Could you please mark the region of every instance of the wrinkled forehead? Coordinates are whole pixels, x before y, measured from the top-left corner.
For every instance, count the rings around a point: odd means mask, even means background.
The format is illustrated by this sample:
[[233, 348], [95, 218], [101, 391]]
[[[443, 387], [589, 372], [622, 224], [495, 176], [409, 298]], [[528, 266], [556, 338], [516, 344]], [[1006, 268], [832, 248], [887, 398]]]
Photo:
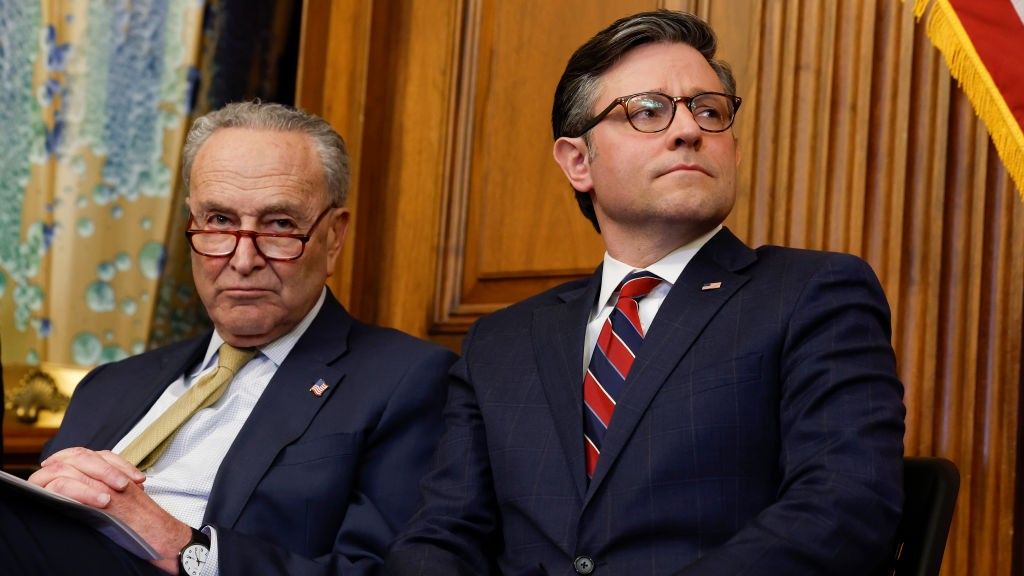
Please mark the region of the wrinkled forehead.
[[196, 176], [197, 171], [227, 166], [237, 172], [245, 174], [259, 174], [264, 171], [297, 173], [302, 172], [323, 172], [312, 137], [302, 132], [238, 127], [220, 128], [212, 133], [198, 150], [192, 170], [192, 177]]
[[327, 194], [325, 174], [311, 137], [303, 133], [237, 128], [224, 128], [212, 134], [199, 150], [191, 172], [190, 195], [194, 202], [206, 202], [218, 198], [227, 205], [237, 200], [236, 196], [243, 193], [247, 202], [260, 197], [264, 203], [283, 202], [298, 202], [318, 205], [326, 200]]

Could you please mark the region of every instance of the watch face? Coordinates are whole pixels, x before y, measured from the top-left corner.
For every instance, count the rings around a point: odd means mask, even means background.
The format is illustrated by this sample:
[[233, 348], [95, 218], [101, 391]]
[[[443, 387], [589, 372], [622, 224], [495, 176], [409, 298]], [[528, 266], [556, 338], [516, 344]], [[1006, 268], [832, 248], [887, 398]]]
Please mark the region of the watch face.
[[203, 566], [206, 562], [209, 553], [209, 549], [201, 544], [193, 544], [186, 547], [181, 554], [181, 563], [186, 573], [190, 576], [198, 576], [201, 572]]

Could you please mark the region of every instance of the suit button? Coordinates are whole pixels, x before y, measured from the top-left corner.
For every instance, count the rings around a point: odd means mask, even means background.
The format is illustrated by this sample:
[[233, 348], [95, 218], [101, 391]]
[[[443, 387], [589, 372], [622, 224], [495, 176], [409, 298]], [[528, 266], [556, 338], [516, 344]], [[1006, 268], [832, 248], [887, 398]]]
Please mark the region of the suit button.
[[594, 570], [595, 565], [593, 560], [587, 556], [579, 556], [574, 561], [573, 565], [577, 574], [584, 576], [590, 575]]

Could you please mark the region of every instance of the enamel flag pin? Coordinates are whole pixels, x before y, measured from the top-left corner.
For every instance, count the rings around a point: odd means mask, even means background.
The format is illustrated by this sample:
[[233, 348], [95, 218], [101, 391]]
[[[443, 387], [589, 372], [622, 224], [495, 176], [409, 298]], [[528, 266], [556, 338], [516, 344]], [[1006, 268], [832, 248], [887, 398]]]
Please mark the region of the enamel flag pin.
[[329, 385], [325, 383], [323, 379], [318, 379], [318, 381], [309, 389], [312, 394], [317, 397], [321, 397], [326, 390], [328, 389]]
[[701, 290], [704, 291], [714, 290], [718, 289], [722, 287], [722, 282], [717, 282], [703, 283]]

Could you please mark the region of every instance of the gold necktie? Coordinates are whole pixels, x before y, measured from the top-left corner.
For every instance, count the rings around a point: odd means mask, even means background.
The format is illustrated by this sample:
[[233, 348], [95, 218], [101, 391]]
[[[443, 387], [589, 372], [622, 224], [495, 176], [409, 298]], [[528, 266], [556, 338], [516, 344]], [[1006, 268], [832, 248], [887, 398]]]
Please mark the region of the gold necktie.
[[255, 355], [256, 349], [238, 349], [224, 342], [219, 349], [218, 367], [197, 381], [161, 415], [124, 449], [120, 455], [141, 470], [150, 468], [167, 448], [180, 426], [196, 412], [213, 404], [222, 396], [227, 386], [239, 369]]

